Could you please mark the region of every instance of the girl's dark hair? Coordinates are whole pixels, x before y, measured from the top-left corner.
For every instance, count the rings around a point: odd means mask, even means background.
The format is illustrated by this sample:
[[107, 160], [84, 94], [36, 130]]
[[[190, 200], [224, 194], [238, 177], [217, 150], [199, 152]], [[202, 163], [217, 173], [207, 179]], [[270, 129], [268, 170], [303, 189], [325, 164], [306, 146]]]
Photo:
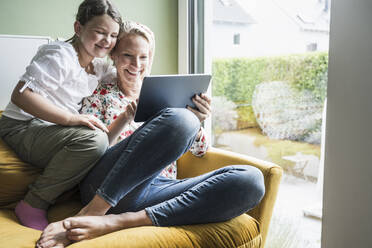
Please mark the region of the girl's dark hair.
[[[106, 14], [109, 16], [121, 26], [122, 24], [122, 18], [120, 13], [116, 7], [114, 6], [110, 0], [84, 0], [80, 5], [78, 9], [78, 12], [76, 16], [76, 21], [80, 22], [81, 25], [84, 25], [94, 17], [96, 16], [100, 16]], [[75, 35], [66, 41], [67, 42], [72, 42], [76, 41], [77, 38], [76, 33]]]

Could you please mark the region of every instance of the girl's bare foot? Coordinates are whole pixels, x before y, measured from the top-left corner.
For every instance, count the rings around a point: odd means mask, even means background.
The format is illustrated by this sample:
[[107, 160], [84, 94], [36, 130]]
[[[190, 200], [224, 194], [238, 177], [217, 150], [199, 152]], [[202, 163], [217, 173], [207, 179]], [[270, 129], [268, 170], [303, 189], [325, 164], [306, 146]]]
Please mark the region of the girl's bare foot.
[[62, 222], [64, 226], [67, 231], [67, 238], [73, 241], [80, 241], [97, 237], [101, 236], [105, 234], [128, 228], [142, 226], [146, 226], [153, 225], [151, 221], [144, 210], [137, 212], [129, 212], [118, 215], [92, 216], [82, 216], [72, 217], [67, 219]]

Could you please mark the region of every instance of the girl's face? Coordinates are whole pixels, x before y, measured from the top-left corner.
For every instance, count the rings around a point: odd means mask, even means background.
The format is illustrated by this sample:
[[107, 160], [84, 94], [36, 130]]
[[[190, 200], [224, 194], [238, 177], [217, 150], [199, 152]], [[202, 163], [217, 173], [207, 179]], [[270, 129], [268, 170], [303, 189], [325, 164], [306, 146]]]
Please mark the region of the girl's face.
[[112, 49], [115, 45], [119, 31], [119, 24], [116, 22], [109, 16], [106, 14], [99, 16], [95, 16], [84, 25], [82, 25], [78, 22], [75, 23], [75, 31], [80, 40], [82, 51], [79, 49], [80, 56], [81, 55], [89, 56], [91, 60], [95, 57], [105, 57]]
[[142, 81], [147, 72], [147, 68], [149, 64], [149, 58], [150, 46], [148, 41], [142, 35], [131, 34], [127, 35], [120, 40], [112, 56], [116, 66], [119, 80], [129, 83], [136, 83]]

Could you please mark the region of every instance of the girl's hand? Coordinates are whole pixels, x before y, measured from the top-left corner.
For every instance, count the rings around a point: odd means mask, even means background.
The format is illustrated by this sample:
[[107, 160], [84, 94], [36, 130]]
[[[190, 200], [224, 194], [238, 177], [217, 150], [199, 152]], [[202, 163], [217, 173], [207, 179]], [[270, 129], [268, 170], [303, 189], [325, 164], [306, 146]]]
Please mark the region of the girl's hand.
[[208, 96], [203, 93], [199, 94], [201, 95], [195, 95], [192, 100], [196, 106], [196, 109], [189, 106], [187, 106], [187, 110], [188, 109], [191, 111], [199, 118], [200, 122], [202, 122], [211, 115], [211, 100]]
[[69, 126], [77, 126], [81, 125], [86, 126], [94, 130], [98, 128], [104, 131], [105, 132], [109, 132], [105, 125], [97, 118], [95, 116], [91, 115], [85, 115], [75, 114], [77, 115], [72, 115], [69, 119], [66, 125]]

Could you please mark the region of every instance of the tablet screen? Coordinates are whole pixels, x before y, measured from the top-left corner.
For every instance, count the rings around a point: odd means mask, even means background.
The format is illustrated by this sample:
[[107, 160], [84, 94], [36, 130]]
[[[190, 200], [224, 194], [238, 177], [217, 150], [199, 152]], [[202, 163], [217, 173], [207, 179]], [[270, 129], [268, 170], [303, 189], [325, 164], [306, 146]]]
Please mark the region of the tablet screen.
[[188, 75], [167, 75], [149, 76], [144, 78], [134, 121], [137, 122], [142, 122], [146, 121], [151, 117], [163, 109], [168, 107], [177, 108], [184, 108], [188, 105], [192, 107], [196, 107], [192, 101], [192, 97], [196, 94], [205, 93], [209, 86], [211, 79], [211, 75], [203, 74], [190, 74]]

